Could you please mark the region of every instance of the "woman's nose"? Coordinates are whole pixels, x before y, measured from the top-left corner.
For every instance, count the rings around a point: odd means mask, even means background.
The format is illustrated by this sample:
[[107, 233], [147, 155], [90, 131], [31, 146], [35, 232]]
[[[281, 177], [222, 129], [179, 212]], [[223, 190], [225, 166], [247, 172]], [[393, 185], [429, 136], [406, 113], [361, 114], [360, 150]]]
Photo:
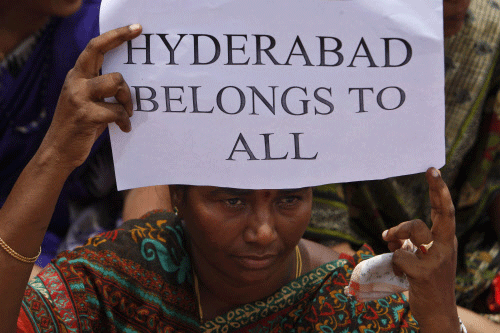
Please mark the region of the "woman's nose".
[[244, 241], [252, 243], [258, 243], [261, 245], [267, 245], [271, 243], [277, 239], [277, 234], [274, 221], [272, 212], [267, 209], [263, 209], [252, 212], [245, 230], [244, 237]]

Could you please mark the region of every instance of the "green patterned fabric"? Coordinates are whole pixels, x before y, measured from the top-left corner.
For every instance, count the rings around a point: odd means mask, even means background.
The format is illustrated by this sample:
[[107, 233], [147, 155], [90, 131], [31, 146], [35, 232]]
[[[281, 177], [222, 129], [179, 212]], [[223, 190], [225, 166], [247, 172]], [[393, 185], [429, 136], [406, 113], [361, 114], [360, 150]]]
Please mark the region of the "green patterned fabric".
[[[500, 45], [500, 7], [497, 2], [488, 0], [472, 0], [464, 27], [458, 34], [445, 40], [445, 65], [446, 71], [445, 86], [446, 120], [445, 136], [446, 142], [446, 164], [441, 170], [444, 179], [450, 188], [457, 211], [457, 234], [460, 246], [460, 269], [457, 280], [457, 293], [459, 304], [472, 307], [476, 297], [486, 290], [500, 266], [500, 260], [496, 235], [486, 215], [486, 210], [500, 187], [499, 149], [500, 145], [500, 70], [496, 67]], [[423, 173], [382, 180], [323, 186], [315, 189], [315, 201], [311, 223], [306, 236], [329, 245], [346, 240], [355, 245], [367, 242], [378, 252], [387, 252], [387, 247], [380, 237], [383, 231], [404, 221], [420, 218], [430, 225], [430, 206], [428, 198], [428, 188]]]

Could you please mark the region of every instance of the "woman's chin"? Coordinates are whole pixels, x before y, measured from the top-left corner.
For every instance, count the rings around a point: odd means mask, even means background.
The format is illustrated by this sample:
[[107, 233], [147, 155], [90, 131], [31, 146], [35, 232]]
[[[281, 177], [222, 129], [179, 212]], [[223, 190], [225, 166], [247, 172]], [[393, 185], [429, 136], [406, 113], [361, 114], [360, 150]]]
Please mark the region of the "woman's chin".
[[229, 275], [231, 279], [234, 286], [264, 286], [269, 287], [271, 282], [278, 280], [282, 283], [282, 279], [278, 279], [275, 275], [278, 270], [271, 268], [267, 268], [263, 269], [256, 269], [248, 270], [250, 269], [241, 270], [236, 273], [234, 272]]

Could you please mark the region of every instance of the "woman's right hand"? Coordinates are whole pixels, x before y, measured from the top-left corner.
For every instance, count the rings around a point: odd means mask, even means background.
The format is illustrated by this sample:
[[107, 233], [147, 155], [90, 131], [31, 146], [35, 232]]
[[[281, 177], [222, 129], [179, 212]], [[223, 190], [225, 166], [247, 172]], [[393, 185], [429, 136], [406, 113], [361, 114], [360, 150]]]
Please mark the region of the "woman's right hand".
[[[443, 333], [452, 332], [460, 332], [455, 295], [455, 280], [457, 257], [457, 241], [455, 235], [455, 222], [454, 207], [449, 190], [436, 169], [431, 168], [427, 171], [426, 176], [429, 186], [429, 192], [431, 207], [432, 228], [430, 230], [422, 220], [415, 220], [404, 222], [384, 232], [383, 239], [387, 241], [390, 250], [394, 251], [393, 260], [393, 268], [396, 274], [405, 273], [410, 284], [409, 296], [410, 310], [420, 326], [422, 332], [439, 332]], [[402, 240], [409, 239], [420, 248], [416, 253], [401, 249]], [[428, 249], [421, 246], [432, 242], [432, 246]]]
[[[138, 36], [142, 30], [141, 25], [135, 24], [109, 31], [91, 40], [77, 60], [73, 69], [69, 71], [66, 77], [51, 125], [46, 135], [41, 147], [49, 150], [57, 160], [58, 164], [72, 168], [78, 167], [86, 160], [95, 141], [105, 129], [109, 123], [115, 122], [121, 130], [127, 132], [131, 130], [130, 118], [133, 112], [130, 90], [120, 73], [112, 73], [104, 75], [99, 75], [105, 53]], [[115, 97], [117, 103], [104, 102], [106, 97]]]

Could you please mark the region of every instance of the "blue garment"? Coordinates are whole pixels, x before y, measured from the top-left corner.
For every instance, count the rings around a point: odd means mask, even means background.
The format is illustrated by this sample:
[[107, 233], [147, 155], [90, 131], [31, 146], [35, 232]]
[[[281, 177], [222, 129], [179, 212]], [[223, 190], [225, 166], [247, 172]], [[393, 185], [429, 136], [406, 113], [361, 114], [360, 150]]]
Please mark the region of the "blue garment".
[[[91, 39], [99, 34], [99, 14], [100, 0], [84, 0], [81, 9], [70, 17], [62, 18], [52, 18], [38, 39], [30, 56], [21, 68], [15, 71], [8, 68], [0, 68], [0, 180], [0, 206], [4, 203], [20, 173], [36, 152], [51, 122], [61, 89], [67, 73], [74, 65], [79, 55]], [[82, 206], [92, 204], [95, 200], [103, 198], [116, 191], [108, 133], [106, 131], [97, 141], [88, 160], [70, 176], [63, 189], [49, 227], [49, 232], [44, 242], [42, 260], [42, 266], [54, 255], [58, 245], [57, 239], [64, 237], [70, 223], [69, 202]]]

